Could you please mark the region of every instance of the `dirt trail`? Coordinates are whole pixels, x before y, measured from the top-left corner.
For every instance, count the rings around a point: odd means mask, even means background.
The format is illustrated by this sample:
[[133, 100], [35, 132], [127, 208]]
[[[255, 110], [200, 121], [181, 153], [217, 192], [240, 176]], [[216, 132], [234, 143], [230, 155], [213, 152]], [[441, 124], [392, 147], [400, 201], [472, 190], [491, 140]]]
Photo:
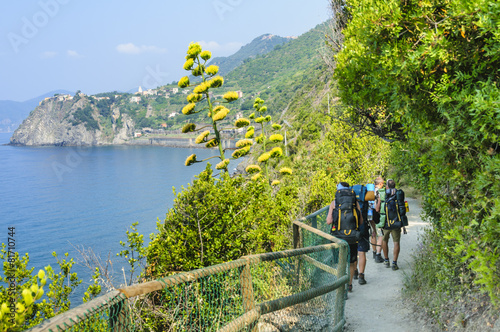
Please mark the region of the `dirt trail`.
[[[423, 322], [417, 321], [411, 311], [404, 306], [401, 296], [405, 275], [411, 275], [411, 254], [416, 249], [418, 242], [418, 235], [429, 224], [421, 221], [420, 217], [421, 207], [416, 199], [407, 198], [410, 208], [408, 215], [409, 223], [406, 234], [401, 234], [401, 250], [398, 260], [399, 270], [395, 271], [385, 267], [383, 263], [375, 263], [371, 251], [367, 253], [367, 264], [365, 272], [366, 285], [359, 285], [357, 280], [353, 280], [353, 292], [348, 295], [345, 311], [347, 320], [345, 331], [359, 331], [363, 332], [374, 331], [396, 331], [400, 332], [433, 331], [431, 328], [425, 327]], [[389, 257], [392, 263], [392, 252], [393, 246], [391, 238], [389, 244]]]

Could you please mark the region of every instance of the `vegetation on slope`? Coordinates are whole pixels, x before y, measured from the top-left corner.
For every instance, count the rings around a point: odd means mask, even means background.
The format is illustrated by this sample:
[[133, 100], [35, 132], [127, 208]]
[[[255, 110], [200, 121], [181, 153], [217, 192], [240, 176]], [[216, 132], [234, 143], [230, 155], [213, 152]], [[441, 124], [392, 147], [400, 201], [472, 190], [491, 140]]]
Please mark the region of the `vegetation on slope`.
[[291, 37], [284, 37], [268, 34], [264, 34], [264, 35], [257, 37], [248, 44], [243, 46], [235, 53], [226, 57], [216, 57], [211, 60], [209, 64], [219, 66], [219, 72], [221, 75], [225, 75], [240, 65], [246, 60], [248, 61], [258, 55], [262, 55], [271, 51], [277, 46], [282, 45], [290, 41]]
[[422, 193], [426, 217], [434, 226], [424, 241], [425, 255], [418, 255], [416, 271], [409, 284], [416, 295], [427, 289], [426, 307], [439, 318], [443, 297], [457, 299], [470, 292], [488, 295], [490, 300], [498, 305], [500, 298], [500, 200], [500, 105], [500, 79], [498, 69], [500, 67], [498, 21], [500, 10], [498, 3], [480, 0], [460, 1], [456, 0], [421, 2], [334, 0], [333, 5], [341, 3], [348, 11], [346, 16], [338, 18], [348, 21], [343, 49], [336, 55], [337, 65], [336, 76], [342, 101], [351, 108], [351, 120], [371, 126], [378, 121], [390, 128], [398, 127], [402, 141], [395, 145], [400, 176], [406, 176]]

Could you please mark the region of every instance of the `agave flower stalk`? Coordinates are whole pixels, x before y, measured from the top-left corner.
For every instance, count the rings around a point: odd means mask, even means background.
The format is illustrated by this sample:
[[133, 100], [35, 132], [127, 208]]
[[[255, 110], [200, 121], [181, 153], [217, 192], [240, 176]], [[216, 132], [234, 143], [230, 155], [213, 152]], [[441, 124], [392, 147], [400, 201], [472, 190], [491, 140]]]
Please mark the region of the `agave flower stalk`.
[[[263, 164], [264, 172], [268, 184], [272, 186], [276, 186], [280, 184], [279, 180], [270, 181], [269, 173], [269, 161], [274, 158], [279, 158], [283, 156], [283, 152], [281, 147], [276, 146], [269, 150], [269, 144], [281, 143], [283, 140], [283, 136], [275, 131], [277, 131], [283, 127], [278, 124], [267, 125], [271, 122], [271, 115], [264, 115], [267, 110], [267, 106], [264, 106], [264, 101], [260, 98], [256, 98], [253, 106], [255, 110], [248, 118], [252, 119], [255, 123], [260, 125], [260, 135], [255, 137], [255, 129], [253, 126], [248, 127], [245, 137], [248, 140], [252, 138], [255, 138], [255, 142], [262, 145], [262, 154], [257, 158], [258, 163]], [[257, 171], [257, 165], [250, 165], [253, 166], [246, 169], [247, 173], [255, 175], [251, 178], [255, 180], [261, 177], [256, 175], [262, 173], [260, 166]], [[275, 132], [268, 136], [268, 127], [271, 127]], [[289, 173], [285, 172], [279, 172], [282, 176]], [[286, 171], [290, 171], [291, 174], [291, 170], [287, 168]], [[244, 144], [243, 141], [240, 145]]]
[[[229, 163], [229, 159], [225, 157], [224, 151], [222, 144], [221, 130], [219, 123], [225, 119], [231, 110], [219, 104], [224, 103], [230, 103], [238, 99], [238, 94], [233, 91], [226, 92], [223, 97], [226, 101], [216, 101], [217, 105], [211, 100], [209, 90], [223, 86], [224, 80], [221, 76], [217, 75], [219, 68], [215, 65], [206, 66], [207, 62], [211, 57], [211, 52], [203, 50], [199, 43], [191, 43], [188, 48], [185, 64], [183, 66], [184, 70], [191, 71], [192, 76], [201, 77], [201, 82], [197, 84], [191, 84], [188, 76], [181, 78], [178, 83], [179, 88], [185, 88], [191, 86], [195, 86], [192, 93], [187, 96], [188, 104], [183, 108], [182, 112], [186, 115], [202, 112], [195, 109], [197, 103], [206, 102], [209, 116], [215, 137], [209, 137], [206, 131], [199, 135], [196, 140], [197, 144], [205, 143], [205, 147], [218, 147], [219, 153], [218, 157], [221, 161], [216, 168], [227, 172], [227, 167]], [[233, 160], [247, 154], [250, 149], [249, 145], [239, 149], [239, 153], [233, 154]], [[183, 132], [191, 132], [200, 130], [204, 127], [198, 129], [194, 124], [188, 124], [183, 127]], [[187, 166], [200, 161], [196, 160], [196, 156], [189, 156], [185, 163]], [[235, 123], [236, 127], [240, 128], [249, 124], [247, 119]]]

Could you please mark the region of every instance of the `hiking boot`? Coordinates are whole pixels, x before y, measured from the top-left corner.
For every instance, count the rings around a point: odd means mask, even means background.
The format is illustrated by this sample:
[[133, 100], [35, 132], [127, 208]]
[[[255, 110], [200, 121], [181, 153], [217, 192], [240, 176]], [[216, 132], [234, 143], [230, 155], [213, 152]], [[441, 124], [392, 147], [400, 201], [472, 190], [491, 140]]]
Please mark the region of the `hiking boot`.
[[352, 278], [357, 280], [358, 279], [358, 275], [359, 275], [357, 268], [354, 272], [353, 276], [354, 277]]
[[398, 264], [393, 262], [392, 266], [392, 270], [394, 270], [394, 271], [399, 269], [398, 265], [396, 265]]
[[350, 292], [351, 294], [353, 287], [351, 283], [349, 286], [348, 284], [348, 292]]
[[387, 267], [385, 268], [390, 268], [391, 266], [389, 260], [384, 260], [384, 265]]
[[364, 277], [364, 273], [359, 273], [359, 279], [358, 281], [360, 285], [363, 285], [367, 283]]
[[384, 261], [384, 260], [379, 253], [378, 255], [377, 253], [375, 260], [376, 263], [383, 263]]

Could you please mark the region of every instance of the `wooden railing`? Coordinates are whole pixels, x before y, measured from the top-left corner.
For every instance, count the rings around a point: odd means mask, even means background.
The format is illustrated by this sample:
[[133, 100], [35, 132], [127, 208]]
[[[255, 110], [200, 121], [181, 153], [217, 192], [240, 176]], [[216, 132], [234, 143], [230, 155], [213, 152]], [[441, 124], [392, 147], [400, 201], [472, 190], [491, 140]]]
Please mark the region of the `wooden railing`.
[[[217, 331], [239, 331], [243, 329], [254, 330], [260, 317], [266, 314], [301, 303], [305, 302], [324, 294], [335, 291], [335, 313], [333, 331], [341, 331], [344, 325], [345, 285], [348, 281], [348, 247], [346, 243], [315, 228], [317, 222], [315, 217], [328, 210], [328, 206], [300, 220], [293, 222], [293, 243], [294, 249], [276, 252], [245, 256], [237, 260], [213, 266], [178, 274], [164, 278], [134, 285], [116, 290], [50, 319], [34, 327], [29, 331], [52, 331], [71, 330], [75, 331], [92, 330], [92, 324], [100, 324], [99, 330], [116, 331], [135, 331], [134, 323], [131, 318], [127, 301], [131, 299], [185, 284], [196, 282], [212, 276], [230, 271], [239, 271], [239, 281], [242, 304], [242, 314], [223, 325]], [[301, 277], [303, 264], [308, 264], [331, 276], [329, 281], [319, 287], [311, 288], [301, 292], [269, 301], [256, 303], [252, 278], [251, 267], [261, 263], [294, 258], [298, 259], [295, 266], [297, 282]], [[304, 232], [317, 236], [324, 244], [304, 247]], [[315, 260], [309, 254], [330, 252], [335, 258], [328, 262]], [[301, 222], [310, 221], [311, 226]], [[94, 323], [100, 319], [101, 323]], [[87, 322], [91, 322], [89, 328]]]

